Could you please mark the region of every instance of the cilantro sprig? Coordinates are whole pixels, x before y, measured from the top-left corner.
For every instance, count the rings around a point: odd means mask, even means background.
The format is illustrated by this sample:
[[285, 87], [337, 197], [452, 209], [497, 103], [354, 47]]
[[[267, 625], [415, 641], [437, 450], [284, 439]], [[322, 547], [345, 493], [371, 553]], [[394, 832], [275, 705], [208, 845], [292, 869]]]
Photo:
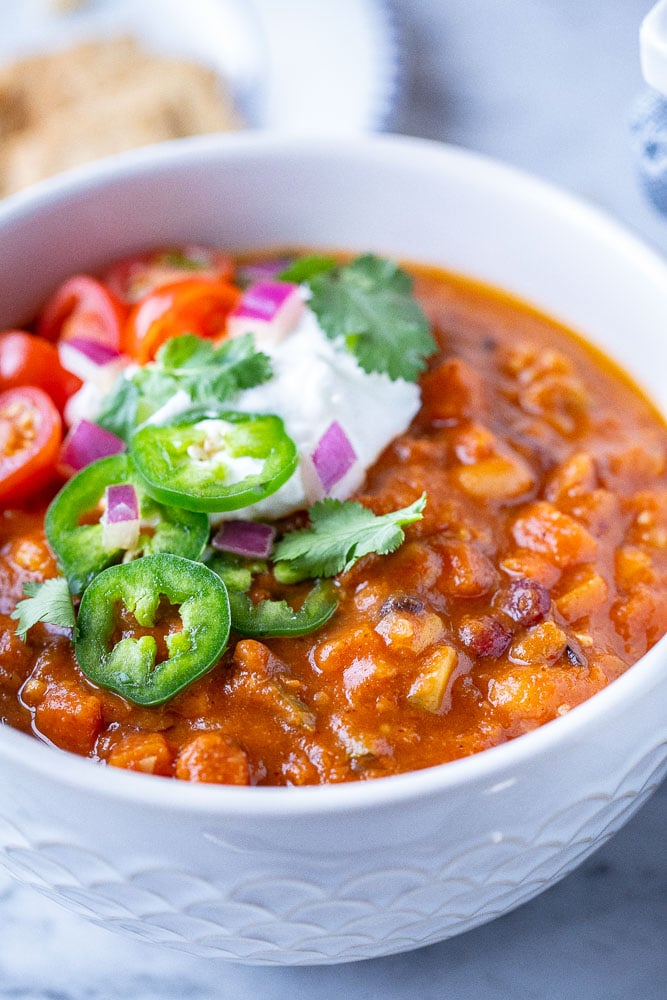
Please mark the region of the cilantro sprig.
[[312, 292], [308, 304], [315, 313], [322, 328], [330, 339], [343, 341], [365, 371], [387, 373], [392, 380], [416, 381], [426, 364], [426, 359], [437, 350], [429, 323], [419, 304], [412, 294], [413, 279], [392, 261], [367, 253], [344, 265], [338, 266], [327, 258], [317, 257], [300, 259], [282, 277], [286, 280], [302, 280]]
[[17, 620], [16, 634], [25, 642], [28, 630], [39, 622], [43, 622], [74, 630], [76, 625], [74, 608], [67, 581], [64, 577], [59, 576], [41, 582], [31, 581], [23, 583], [23, 591], [26, 596], [18, 602], [10, 617]]
[[341, 501], [329, 498], [317, 503], [309, 509], [310, 526], [287, 534], [274, 546], [275, 576], [281, 583], [294, 583], [308, 578], [329, 577], [348, 570], [363, 556], [372, 553], [383, 555], [392, 552], [401, 545], [405, 537], [403, 527], [422, 518], [427, 498], [425, 493], [409, 506], [383, 515], [377, 515], [356, 501]]
[[317, 255], [310, 255], [298, 258], [289, 265], [279, 276], [279, 280], [301, 284], [307, 283], [317, 275], [326, 272], [331, 271], [336, 268], [336, 261], [332, 257]]
[[137, 425], [143, 422], [181, 391], [187, 393], [194, 406], [223, 402], [233, 397], [237, 392], [260, 384], [271, 378], [272, 370], [268, 356], [256, 350], [252, 334], [228, 340], [217, 346], [210, 341], [192, 334], [185, 334], [168, 340], [158, 351], [155, 361], [136, 370], [128, 377], [121, 375], [105, 400], [102, 411], [95, 422], [127, 441]]

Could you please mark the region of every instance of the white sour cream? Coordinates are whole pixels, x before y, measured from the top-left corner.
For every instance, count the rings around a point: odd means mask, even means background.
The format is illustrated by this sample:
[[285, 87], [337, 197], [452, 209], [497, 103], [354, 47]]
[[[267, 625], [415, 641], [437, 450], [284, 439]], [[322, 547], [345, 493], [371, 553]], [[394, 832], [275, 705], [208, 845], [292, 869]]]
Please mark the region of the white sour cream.
[[407, 428], [420, 407], [420, 391], [417, 384], [401, 380], [392, 381], [387, 374], [365, 372], [346, 348], [331, 341], [321, 329], [313, 312], [306, 308], [298, 324], [289, 336], [272, 346], [262, 345], [265, 352], [270, 355], [274, 374], [270, 381], [243, 392], [233, 402], [234, 408], [247, 412], [276, 414], [283, 419], [287, 432], [296, 444], [301, 458], [299, 467], [289, 480], [275, 494], [242, 511], [228, 512], [218, 518], [276, 518], [310, 505], [317, 497], [313, 490], [314, 473], [310, 458], [323, 434], [334, 420], [339, 423], [352, 444], [358, 460], [345, 477], [336, 484], [330, 495], [345, 500], [362, 484], [365, 472], [390, 442]]

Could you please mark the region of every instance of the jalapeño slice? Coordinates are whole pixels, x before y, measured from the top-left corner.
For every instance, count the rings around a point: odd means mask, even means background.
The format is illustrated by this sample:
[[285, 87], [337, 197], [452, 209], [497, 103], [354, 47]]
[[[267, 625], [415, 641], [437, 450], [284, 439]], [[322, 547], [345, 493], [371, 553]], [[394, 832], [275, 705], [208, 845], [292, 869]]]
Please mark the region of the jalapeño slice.
[[[79, 609], [74, 653], [80, 668], [89, 679], [139, 705], [151, 706], [163, 703], [210, 670], [225, 650], [230, 632], [230, 614], [226, 588], [218, 576], [201, 563], [162, 552], [133, 562], [110, 567], [98, 574], [84, 592]], [[119, 616], [123, 608], [133, 616], [140, 630], [159, 628], [165, 602], [177, 608], [177, 617], [171, 614], [168, 627], [160, 642], [168, 654], [160, 660], [156, 634], [144, 634], [137, 638], [126, 635], [113, 644], [114, 633], [119, 632]]]
[[187, 411], [165, 424], [143, 426], [133, 436], [130, 443], [130, 452], [149, 492], [159, 501], [193, 511], [218, 512], [239, 509], [255, 503], [277, 491], [293, 473], [298, 463], [296, 446], [285, 430], [282, 420], [276, 416], [227, 411], [212, 411], [207, 408]]
[[296, 610], [285, 600], [263, 600], [255, 605], [245, 593], [229, 589], [229, 597], [233, 630], [244, 635], [257, 638], [268, 637], [301, 636], [316, 630], [326, 623], [334, 613], [338, 605], [338, 599], [333, 581], [317, 581], [309, 592], [300, 608]]
[[[64, 485], [48, 508], [45, 521], [46, 535], [74, 595], [81, 593], [99, 572], [124, 558], [134, 558], [164, 551], [193, 560], [199, 559], [208, 540], [209, 526], [206, 516], [158, 503], [147, 493], [131, 459], [126, 453], [98, 460], [82, 470]], [[103, 545], [102, 502], [107, 486], [132, 482], [137, 494], [141, 526], [138, 543], [130, 553], [122, 549], [109, 550]]]

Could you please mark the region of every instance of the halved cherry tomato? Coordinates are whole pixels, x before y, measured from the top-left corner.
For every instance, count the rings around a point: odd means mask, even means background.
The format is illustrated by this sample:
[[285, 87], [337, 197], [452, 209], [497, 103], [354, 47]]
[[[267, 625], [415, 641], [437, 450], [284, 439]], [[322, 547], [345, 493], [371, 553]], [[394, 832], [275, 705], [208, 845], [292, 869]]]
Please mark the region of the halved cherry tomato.
[[121, 332], [128, 309], [101, 283], [88, 275], [77, 275], [64, 282], [47, 302], [42, 311], [37, 324], [37, 334], [49, 341], [79, 337], [93, 340], [119, 350], [121, 341]]
[[60, 417], [51, 399], [40, 389], [33, 386], [10, 389], [0, 394], [0, 503], [13, 503], [39, 491], [55, 475], [55, 467], [62, 436], [62, 427]]
[[186, 333], [193, 333], [199, 336], [215, 338], [223, 334], [227, 315], [240, 299], [241, 291], [229, 283], [200, 278], [191, 279], [166, 285], [152, 292], [134, 307], [129, 316], [124, 330], [123, 351], [142, 364], [151, 360], [161, 345], [171, 338]]
[[13, 330], [0, 333], [0, 391], [22, 386], [35, 386], [43, 390], [51, 397], [61, 414], [67, 401], [83, 384], [77, 376], [62, 367], [56, 347], [42, 338], [24, 331]]
[[233, 279], [234, 267], [231, 257], [218, 250], [197, 245], [185, 246], [152, 251], [118, 261], [104, 275], [103, 280], [108, 288], [122, 301], [129, 304], [135, 304], [156, 288], [195, 277], [227, 281]]

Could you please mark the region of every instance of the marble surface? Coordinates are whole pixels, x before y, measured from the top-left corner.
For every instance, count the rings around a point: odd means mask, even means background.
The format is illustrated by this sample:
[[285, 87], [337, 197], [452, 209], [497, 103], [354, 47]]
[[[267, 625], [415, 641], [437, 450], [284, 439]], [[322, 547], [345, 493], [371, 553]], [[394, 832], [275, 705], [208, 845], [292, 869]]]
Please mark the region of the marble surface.
[[[327, 969], [261, 969], [198, 960], [112, 935], [89, 924], [0, 874], [0, 1000], [93, 1000], [123, 996], [138, 1000], [205, 998], [354, 998], [485, 1000], [550, 1000], [565, 996], [580, 1000], [663, 1000], [667, 993], [667, 788], [665, 784], [627, 826], [572, 875], [536, 899], [503, 918], [453, 940], [406, 955]], [[637, 57], [637, 30], [651, 0], [585, 0], [394, 0], [394, 12], [402, 40], [402, 98], [392, 123], [395, 130], [462, 144], [530, 170], [604, 207], [660, 250], [667, 253], [667, 222], [648, 206], [636, 180], [628, 129], [632, 106], [642, 88]]]

